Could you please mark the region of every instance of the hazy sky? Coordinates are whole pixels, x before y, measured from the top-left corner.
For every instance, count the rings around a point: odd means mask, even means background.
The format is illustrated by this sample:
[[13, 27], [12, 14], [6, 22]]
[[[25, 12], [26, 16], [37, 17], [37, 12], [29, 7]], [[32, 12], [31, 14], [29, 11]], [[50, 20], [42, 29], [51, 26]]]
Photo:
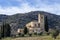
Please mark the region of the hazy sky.
[[60, 0], [0, 0], [0, 14], [6, 14], [10, 15], [18, 13], [23, 13], [33, 11], [37, 11], [35, 10], [40, 11], [44, 11], [49, 12], [55, 14], [60, 15]]

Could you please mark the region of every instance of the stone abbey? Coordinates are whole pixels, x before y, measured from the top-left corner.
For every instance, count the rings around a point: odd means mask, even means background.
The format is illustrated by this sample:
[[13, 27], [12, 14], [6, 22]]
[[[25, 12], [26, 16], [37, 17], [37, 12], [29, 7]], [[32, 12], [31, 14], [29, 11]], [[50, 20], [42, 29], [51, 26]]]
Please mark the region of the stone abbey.
[[[36, 33], [38, 34], [42, 32], [48, 32], [48, 30], [46, 31], [47, 27], [49, 30], [48, 25], [46, 27], [47, 21], [46, 20], [47, 20], [46, 17], [43, 14], [38, 14], [38, 20], [33, 20], [33, 21], [31, 21], [25, 25], [27, 28], [29, 32], [28, 33], [32, 34], [32, 33]], [[16, 34], [21, 33], [21, 34], [24, 34], [24, 29], [23, 28], [21, 29], [21, 28], [17, 28], [18, 26], [15, 25], [19, 25], [17, 23], [12, 23], [10, 24], [10, 27], [0, 27], [0, 32], [2, 31], [3, 33], [2, 34], [6, 34], [4, 36], [16, 35]], [[17, 28], [17, 29], [14, 29], [14, 28]], [[7, 31], [5, 32], [5, 30]], [[14, 27], [12, 28], [12, 27]], [[9, 28], [11, 28], [9, 29]], [[6, 25], [5, 25], [6, 26]], [[8, 25], [9, 26], [9, 25]], [[6, 28], [6, 29], [5, 29]], [[9, 33], [8, 32], [9, 32]], [[7, 33], [8, 33], [8, 34]], [[0, 35], [1, 35], [1, 34]]]
[[32, 21], [27, 24], [26, 23], [26, 27], [29, 29], [29, 33], [40, 33], [45, 31], [44, 26], [45, 28], [45, 16], [42, 14], [38, 14], [38, 20], [37, 21], [35, 20]]

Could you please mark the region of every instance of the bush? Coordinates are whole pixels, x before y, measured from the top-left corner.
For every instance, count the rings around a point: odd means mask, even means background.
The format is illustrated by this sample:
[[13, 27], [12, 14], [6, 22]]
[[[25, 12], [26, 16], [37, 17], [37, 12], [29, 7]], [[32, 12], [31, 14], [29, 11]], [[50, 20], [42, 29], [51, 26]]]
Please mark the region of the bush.
[[21, 34], [22, 37], [24, 37], [24, 34]]
[[48, 35], [50, 35], [49, 31], [47, 34]]
[[52, 36], [55, 40], [56, 38], [59, 34], [59, 31], [57, 30], [53, 30], [52, 32]]
[[29, 34], [29, 36], [32, 36], [32, 34]]
[[34, 34], [35, 35], [37, 35], [36, 31]]
[[45, 32], [46, 35], [50, 35], [50, 32]]
[[18, 36], [21, 36], [21, 33], [18, 33]]
[[24, 34], [22, 33], [18, 33], [19, 38], [20, 37], [24, 37]]
[[11, 37], [16, 38], [16, 35], [14, 34], [12, 34]]
[[40, 33], [38, 34], [41, 35], [44, 33], [42, 32]]

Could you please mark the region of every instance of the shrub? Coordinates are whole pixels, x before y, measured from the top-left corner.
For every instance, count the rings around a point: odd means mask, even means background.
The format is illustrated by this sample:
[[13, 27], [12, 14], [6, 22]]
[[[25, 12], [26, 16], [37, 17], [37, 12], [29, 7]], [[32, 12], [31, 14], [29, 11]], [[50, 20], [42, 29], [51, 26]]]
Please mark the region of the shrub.
[[28, 32], [28, 31], [27, 27], [24, 27], [24, 34], [27, 34]]
[[38, 34], [41, 35], [44, 33], [42, 32], [40, 33]]
[[29, 34], [29, 36], [32, 36], [32, 34]]
[[18, 33], [18, 36], [21, 36], [21, 33]]
[[55, 40], [56, 38], [59, 34], [59, 31], [57, 30], [53, 30], [52, 32], [52, 36]]
[[46, 32], [46, 35], [50, 35], [50, 32]]
[[35, 35], [37, 35], [36, 31], [34, 34]]
[[24, 34], [21, 34], [22, 37], [24, 37]]

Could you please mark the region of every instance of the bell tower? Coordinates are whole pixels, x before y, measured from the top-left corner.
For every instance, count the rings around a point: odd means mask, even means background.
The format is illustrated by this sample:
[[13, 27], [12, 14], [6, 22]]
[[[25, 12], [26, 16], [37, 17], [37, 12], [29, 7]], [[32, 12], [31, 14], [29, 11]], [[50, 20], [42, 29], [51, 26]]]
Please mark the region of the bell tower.
[[44, 31], [44, 27], [45, 23], [44, 22], [45, 18], [43, 14], [38, 14], [38, 26], [42, 29], [40, 30]]

